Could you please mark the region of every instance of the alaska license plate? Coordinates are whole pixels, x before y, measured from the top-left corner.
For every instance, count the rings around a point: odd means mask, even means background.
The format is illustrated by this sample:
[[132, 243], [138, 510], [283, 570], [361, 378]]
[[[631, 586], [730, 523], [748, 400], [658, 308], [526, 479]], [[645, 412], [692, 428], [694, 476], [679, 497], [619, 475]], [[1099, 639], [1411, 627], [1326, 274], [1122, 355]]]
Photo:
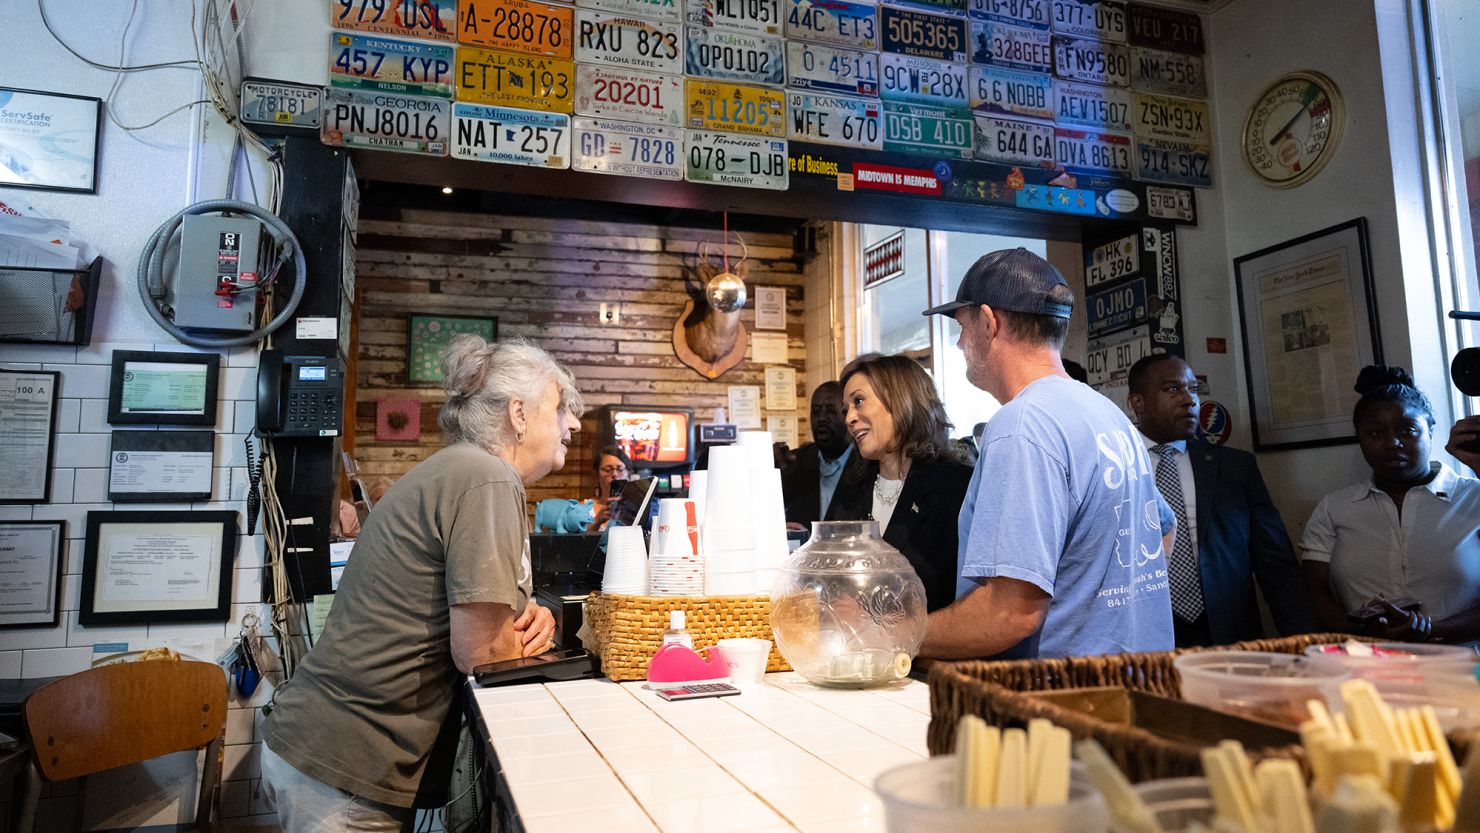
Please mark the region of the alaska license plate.
[[785, 81], [785, 64], [784, 41], [780, 38], [726, 31], [690, 25], [686, 32], [687, 74], [691, 76], [756, 84], [782, 86]]
[[1138, 91], [1202, 98], [1206, 98], [1207, 92], [1204, 62], [1200, 57], [1173, 52], [1139, 47], [1131, 47], [1131, 86]]
[[577, 117], [573, 122], [573, 169], [596, 173], [623, 175], [662, 180], [682, 180], [684, 165], [683, 131], [677, 128]]
[[365, 90], [450, 97], [453, 46], [340, 32], [331, 33], [329, 78], [331, 86]]
[[1054, 42], [1054, 72], [1057, 77], [1069, 80], [1124, 87], [1130, 86], [1130, 62], [1129, 51], [1126, 46], [1098, 41], [1055, 37]]
[[1145, 324], [1114, 335], [1089, 341], [1086, 357], [1086, 368], [1090, 385], [1100, 385], [1126, 376], [1131, 366], [1140, 359], [1151, 353], [1150, 327]]
[[1205, 101], [1139, 93], [1133, 95], [1133, 129], [1136, 135], [1143, 139], [1160, 139], [1200, 145], [1210, 145], [1211, 137], [1208, 108]]
[[1201, 21], [1196, 14], [1149, 6], [1137, 3], [1129, 6], [1129, 23], [1128, 40], [1133, 45], [1203, 55], [1205, 50]]
[[967, 50], [967, 23], [965, 19], [884, 5], [880, 7], [880, 25], [882, 33], [883, 52], [965, 63]]
[[1048, 31], [991, 21], [973, 21], [971, 25], [973, 47], [971, 58], [972, 64], [997, 66], [1050, 74], [1053, 69], [1053, 55], [1052, 38]]
[[879, 45], [875, 5], [844, 0], [790, 0], [785, 27], [786, 37], [812, 41], [866, 50], [877, 50]]
[[884, 140], [883, 147], [884, 151], [944, 158], [970, 159], [972, 155], [972, 141], [973, 127], [970, 115], [967, 111], [921, 105], [886, 102], [884, 106]]
[[577, 63], [574, 110], [580, 115], [680, 128], [683, 122], [683, 77]]
[[1051, 28], [1055, 34], [1121, 43], [1125, 43], [1127, 38], [1127, 16], [1125, 4], [1114, 0], [1052, 0]]
[[321, 125], [322, 103], [322, 88], [283, 83], [249, 80], [245, 80], [242, 85], [240, 115], [242, 120], [249, 123], [292, 127], [317, 128]]
[[454, 42], [457, 11], [457, 0], [329, 0], [331, 28], [448, 42]]
[[1199, 187], [1211, 187], [1210, 147], [1157, 139], [1146, 139], [1138, 136], [1135, 163], [1135, 178], [1141, 180]]
[[878, 54], [825, 46], [798, 41], [787, 41], [787, 58], [788, 86], [799, 89], [877, 97], [879, 93]]
[[879, 100], [789, 92], [788, 97], [788, 136], [790, 140], [878, 150], [882, 149], [882, 123]]
[[577, 38], [575, 48], [575, 60], [585, 63], [596, 63], [623, 68], [675, 74], [682, 74], [682, 25], [617, 16], [579, 9], [576, 13]]
[[329, 88], [324, 91], [325, 110], [320, 140], [329, 145], [405, 152], [436, 156], [447, 156], [451, 102], [428, 97]]
[[783, 32], [782, 9], [782, 0], [688, 0], [686, 22], [691, 26], [712, 27], [760, 35], [780, 36]]
[[570, 117], [564, 114], [462, 103], [453, 105], [454, 133], [451, 155], [456, 158], [479, 161], [558, 169], [568, 168], [570, 164]]
[[1096, 337], [1132, 326], [1145, 320], [1147, 313], [1147, 290], [1144, 278], [1138, 278], [1108, 289], [1089, 293], [1086, 300], [1088, 332], [1091, 337]]
[[580, 8], [588, 8], [612, 13], [621, 16], [635, 16], [679, 23], [683, 15], [682, 0], [577, 0], [576, 6]]
[[566, 113], [572, 112], [575, 89], [575, 64], [570, 60], [462, 46], [457, 48], [457, 100], [496, 106]]
[[1138, 235], [1130, 235], [1104, 244], [1092, 250], [1085, 268], [1086, 286], [1091, 288], [1138, 272], [1140, 268]]
[[780, 91], [758, 87], [688, 78], [685, 83], [686, 127], [693, 129], [742, 133], [780, 138], [786, 135], [784, 94]]
[[1132, 137], [1124, 134], [1099, 133], [1069, 128], [1055, 128], [1055, 160], [1071, 173], [1092, 175], [1097, 174], [1119, 177], [1130, 177], [1133, 171], [1132, 158]]
[[992, 67], [972, 66], [970, 70], [970, 107], [976, 112], [1052, 120], [1054, 116], [1053, 80], [1050, 76]]
[[1039, 28], [1048, 28], [1050, 20], [1050, 0], [969, 0], [968, 12], [971, 17]]
[[788, 149], [786, 140], [744, 136], [728, 133], [697, 130], [688, 130], [685, 136], [685, 180], [693, 182], [785, 191], [789, 185]]
[[462, 8], [458, 32], [458, 42], [501, 50], [551, 56], [568, 59], [572, 57], [573, 31], [573, 10], [568, 7], [548, 5], [527, 0], [482, 0], [482, 2], [469, 2]]
[[1126, 89], [1058, 80], [1054, 84], [1055, 110], [1055, 121], [1060, 124], [1123, 131], [1131, 130], [1130, 114], [1131, 108], [1131, 93]]
[[1053, 163], [1054, 128], [1050, 125], [993, 116], [974, 116], [974, 156], [978, 159], [1005, 164], [1038, 167], [1047, 167]]
[[881, 82], [880, 93], [883, 99], [906, 103], [914, 103], [952, 108], [965, 108], [969, 105], [966, 84], [966, 68], [964, 64], [885, 53], [881, 57]]

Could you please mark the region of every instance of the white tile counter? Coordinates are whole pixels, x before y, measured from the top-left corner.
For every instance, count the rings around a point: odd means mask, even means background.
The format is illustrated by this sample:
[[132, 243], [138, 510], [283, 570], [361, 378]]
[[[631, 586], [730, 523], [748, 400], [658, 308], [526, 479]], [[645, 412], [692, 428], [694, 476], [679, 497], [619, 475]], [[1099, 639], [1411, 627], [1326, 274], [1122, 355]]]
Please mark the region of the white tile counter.
[[884, 770], [927, 757], [928, 685], [912, 680], [884, 688], [857, 691], [817, 688], [792, 673], [768, 674], [765, 685], [746, 689], [740, 696], [668, 702], [636, 683], [591, 680], [485, 689], [470, 684], [478, 713], [486, 728], [494, 762], [525, 833], [593, 833], [599, 831], [647, 833], [766, 833], [795, 830], [804, 833], [869, 833], [884, 830], [881, 804], [872, 791], [873, 779]]

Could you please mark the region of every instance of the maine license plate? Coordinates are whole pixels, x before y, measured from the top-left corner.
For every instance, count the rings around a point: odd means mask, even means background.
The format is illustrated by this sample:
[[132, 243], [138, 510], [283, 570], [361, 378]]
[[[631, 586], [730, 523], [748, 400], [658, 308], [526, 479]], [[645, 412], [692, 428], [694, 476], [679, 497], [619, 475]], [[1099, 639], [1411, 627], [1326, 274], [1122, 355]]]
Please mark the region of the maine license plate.
[[462, 8], [459, 22], [458, 39], [460, 43], [502, 50], [571, 59], [573, 47], [573, 11], [570, 7], [548, 5], [527, 0], [483, 0], [483, 2], [470, 2]]
[[875, 6], [871, 4], [851, 2], [847, 0], [790, 0], [785, 27], [786, 37], [819, 42], [866, 50], [877, 50], [879, 45]]
[[787, 96], [789, 125], [788, 136], [790, 140], [882, 150], [881, 102], [874, 100], [790, 92]]
[[780, 138], [786, 135], [784, 94], [780, 91], [757, 87], [687, 78], [685, 85], [686, 128], [743, 133]]
[[1049, 27], [1050, 0], [969, 0], [968, 12], [972, 17], [1040, 28]]
[[572, 162], [573, 169], [597, 173], [633, 176], [663, 180], [681, 180], [683, 176], [683, 131], [676, 128], [577, 117], [573, 122], [573, 145], [575, 152]]
[[563, 114], [461, 103], [454, 104], [455, 133], [451, 156], [461, 159], [548, 168], [564, 169], [570, 166], [570, 117]]
[[1086, 368], [1090, 385], [1099, 385], [1125, 376], [1133, 364], [1151, 352], [1150, 326], [1142, 325], [1118, 334], [1089, 341], [1086, 359]]
[[787, 144], [785, 140], [743, 136], [730, 133], [690, 130], [685, 134], [685, 179], [692, 182], [786, 191], [789, 183]]
[[1133, 95], [1133, 130], [1138, 137], [1144, 139], [1163, 139], [1201, 145], [1211, 144], [1211, 135], [1207, 104], [1203, 101], [1139, 93]]
[[781, 0], [688, 0], [686, 22], [691, 26], [724, 28], [733, 31], [762, 35], [780, 36], [783, 31]]
[[575, 49], [575, 60], [586, 63], [597, 63], [629, 69], [635, 69], [674, 74], [682, 74], [681, 25], [677, 24], [622, 17], [586, 10], [578, 10], [576, 14], [577, 38]]
[[1055, 34], [1123, 43], [1127, 40], [1126, 4], [1112, 0], [1052, 0], [1051, 28]]
[[577, 63], [574, 111], [582, 115], [680, 128], [683, 120], [683, 77]]
[[1108, 289], [1088, 294], [1086, 306], [1087, 310], [1088, 332], [1092, 337], [1127, 328], [1143, 321], [1147, 312], [1146, 281], [1142, 278], [1138, 278]]
[[965, 63], [967, 48], [967, 24], [966, 19], [886, 6], [880, 8], [883, 52]]
[[667, 21], [677, 22], [682, 19], [683, 9], [681, 0], [577, 0], [576, 7], [587, 8], [610, 12], [622, 16], [636, 16]]
[[1135, 178], [1147, 181], [1202, 187], [1211, 187], [1210, 147], [1205, 145], [1190, 145], [1186, 143], [1155, 139], [1145, 139], [1138, 136], [1135, 163]]
[[686, 33], [687, 74], [692, 76], [766, 85], [783, 85], [785, 81], [784, 41], [780, 38], [766, 37], [694, 26], [688, 26]]
[[331, 86], [355, 89], [451, 97], [452, 46], [338, 32], [331, 33], [329, 78]]
[[1131, 93], [1126, 89], [1058, 80], [1054, 82], [1055, 112], [1055, 121], [1060, 124], [1124, 131], [1130, 131]]
[[799, 89], [877, 97], [879, 92], [878, 54], [824, 46], [798, 41], [787, 41], [787, 58], [788, 86]]
[[461, 101], [498, 106], [566, 113], [572, 112], [575, 89], [575, 66], [573, 61], [518, 53], [501, 52], [473, 47], [459, 47], [457, 51], [457, 99]]
[[455, 40], [457, 0], [330, 0], [330, 24], [332, 28], [451, 42]]
[[321, 137], [324, 144], [406, 152], [437, 156], [447, 156], [451, 105], [449, 101], [427, 97], [328, 88], [324, 92], [325, 109]]
[[887, 100], [965, 109], [968, 105], [966, 83], [966, 66], [962, 64], [886, 53], [881, 56], [881, 97]]
[[1054, 114], [1053, 79], [1049, 76], [992, 67], [972, 66], [970, 70], [970, 107], [977, 112], [1053, 120]]
[[974, 116], [974, 156], [978, 159], [1006, 164], [1045, 167], [1053, 163], [1054, 128], [1050, 125], [992, 116]]
[[947, 158], [972, 158], [972, 123], [970, 114], [966, 111], [920, 105], [885, 102], [884, 107], [884, 151]]
[[973, 48], [971, 59], [972, 64], [999, 66], [1049, 74], [1053, 68], [1053, 52], [1051, 35], [1048, 31], [991, 21], [973, 21], [971, 25]]
[[1091, 288], [1138, 272], [1140, 268], [1138, 235], [1131, 235], [1099, 246], [1092, 250], [1089, 264], [1085, 267], [1086, 286]]
[[1121, 45], [1089, 40], [1054, 38], [1054, 74], [1063, 79], [1125, 87], [1130, 84], [1130, 60], [1128, 47]]
[[1131, 47], [1131, 86], [1138, 91], [1203, 98], [1207, 95], [1206, 79], [1203, 58], [1173, 52], [1137, 47]]
[[1132, 173], [1132, 139], [1129, 135], [1109, 133], [1099, 133], [1066, 128], [1055, 128], [1055, 160], [1070, 172], [1078, 174], [1101, 174], [1120, 177], [1129, 177]]
[[243, 121], [256, 124], [311, 128], [318, 128], [321, 122], [322, 104], [322, 88], [251, 80], [245, 80], [242, 85], [240, 115]]

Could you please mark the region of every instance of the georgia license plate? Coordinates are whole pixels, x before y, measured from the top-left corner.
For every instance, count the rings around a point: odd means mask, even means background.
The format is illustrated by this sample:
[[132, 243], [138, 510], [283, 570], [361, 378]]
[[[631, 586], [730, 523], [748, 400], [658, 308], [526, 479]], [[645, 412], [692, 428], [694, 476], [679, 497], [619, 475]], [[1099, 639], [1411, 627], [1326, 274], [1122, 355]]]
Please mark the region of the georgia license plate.
[[1090, 385], [1099, 385], [1125, 376], [1132, 365], [1151, 352], [1150, 329], [1148, 325], [1142, 325], [1123, 332], [1089, 342], [1086, 358], [1086, 368]]
[[1210, 148], [1205, 145], [1190, 145], [1186, 143], [1137, 137], [1137, 151], [1135, 161], [1135, 178], [1141, 180], [1199, 187], [1211, 187]]
[[1211, 144], [1211, 135], [1207, 105], [1202, 101], [1139, 93], [1133, 95], [1133, 130], [1138, 137], [1145, 139], [1162, 139], [1200, 145]]
[[694, 26], [688, 26], [686, 32], [687, 74], [692, 76], [766, 85], [783, 85], [785, 80], [784, 41], [780, 38], [766, 37]]
[[744, 136], [729, 133], [689, 130], [685, 136], [685, 180], [693, 182], [785, 191], [789, 183], [787, 144], [786, 140]]
[[1130, 85], [1130, 63], [1129, 52], [1126, 46], [1097, 41], [1062, 38], [1054, 38], [1054, 74], [1063, 79], [1126, 87]]
[[967, 48], [967, 24], [965, 19], [893, 7], [886, 5], [879, 10], [884, 52], [965, 63]]
[[1000, 21], [1012, 24], [1043, 28], [1047, 28], [1049, 24], [1050, 0], [969, 0], [968, 12], [971, 16], [979, 19]]
[[435, 98], [329, 88], [324, 91], [325, 110], [320, 139], [328, 145], [388, 150], [438, 156], [447, 156], [451, 102]]
[[1053, 79], [1049, 76], [992, 67], [973, 66], [970, 70], [970, 104], [972, 111], [1052, 120], [1054, 115]]
[[883, 147], [884, 151], [937, 157], [968, 159], [972, 157], [972, 122], [968, 111], [918, 105], [886, 102], [884, 108], [884, 140]]
[[483, 0], [483, 2], [469, 2], [462, 8], [458, 33], [458, 42], [496, 49], [565, 58], [572, 58], [573, 10], [568, 7], [556, 6], [524, 0]]
[[682, 74], [681, 25], [622, 17], [579, 9], [576, 14], [577, 38], [575, 49], [575, 60], [586, 63], [597, 63], [629, 69], [635, 69], [674, 74]]
[[788, 136], [790, 140], [882, 150], [882, 136], [880, 103], [876, 100], [789, 92], [787, 96], [789, 125]]
[[576, 64], [575, 113], [587, 116], [674, 127], [681, 127], [683, 119], [683, 77], [583, 64]]
[[777, 36], [782, 35], [783, 25], [781, 13], [781, 0], [688, 0], [686, 21], [690, 26], [715, 27], [754, 34]]
[[1044, 167], [1051, 165], [1053, 161], [1054, 128], [1050, 125], [992, 116], [974, 116], [974, 156], [978, 159], [1005, 164]]
[[1133, 45], [1202, 55], [1205, 50], [1201, 22], [1198, 16], [1191, 13], [1153, 7], [1141, 4], [1129, 5], [1129, 42]]
[[883, 99], [907, 103], [915, 103], [953, 108], [966, 108], [968, 103], [966, 84], [966, 68], [964, 64], [885, 53], [881, 57], [881, 72], [882, 78], [880, 92]]
[[563, 114], [463, 103], [456, 103], [453, 108], [455, 130], [451, 156], [460, 159], [558, 169], [568, 168], [570, 164], [570, 117]]
[[795, 38], [867, 50], [878, 50], [878, 35], [876, 23], [876, 9], [874, 5], [843, 0], [790, 0], [785, 32], [787, 38]]
[[1101, 174], [1128, 177], [1132, 174], [1131, 144], [1133, 139], [1127, 134], [1098, 133], [1067, 128], [1055, 128], [1055, 160], [1070, 172], [1080, 174]]
[[1179, 53], [1138, 47], [1131, 47], [1131, 86], [1139, 91], [1201, 98], [1205, 98], [1207, 93], [1205, 70], [1203, 58]]
[[1144, 320], [1147, 310], [1146, 281], [1142, 278], [1138, 278], [1108, 289], [1088, 294], [1086, 306], [1087, 312], [1088, 331], [1091, 336], [1097, 336], [1131, 326]]
[[596, 173], [632, 176], [663, 180], [681, 180], [683, 176], [683, 131], [676, 128], [577, 117], [573, 122], [573, 144], [575, 152], [572, 162], [573, 169]]
[[990, 21], [973, 21], [971, 27], [974, 46], [971, 57], [972, 64], [1000, 66], [1034, 72], [1051, 73], [1053, 68], [1053, 52], [1051, 36], [1048, 31]]
[[1055, 120], [1061, 124], [1073, 125], [1122, 131], [1130, 131], [1131, 93], [1127, 90], [1118, 88], [1056, 80], [1054, 84], [1055, 106]]
[[622, 16], [636, 16], [666, 21], [677, 22], [683, 18], [682, 0], [577, 0], [576, 7], [587, 8], [608, 12]]
[[270, 125], [311, 128], [318, 128], [321, 122], [322, 104], [322, 88], [252, 80], [245, 80], [242, 84], [240, 117], [245, 122]]
[[329, 0], [331, 28], [410, 37], [447, 42], [454, 42], [457, 11], [457, 0]]
[[1085, 268], [1086, 286], [1091, 288], [1126, 276], [1138, 272], [1140, 267], [1139, 254], [1139, 239], [1137, 235], [1130, 235], [1099, 246], [1092, 250]]
[[567, 60], [462, 46], [457, 48], [457, 100], [496, 106], [566, 113], [572, 112], [575, 87], [574, 62]]
[[685, 86], [686, 127], [693, 129], [725, 131], [780, 138], [786, 135], [784, 94], [779, 91], [757, 87], [687, 78]]
[[1055, 34], [1123, 43], [1127, 40], [1126, 4], [1112, 0], [1052, 0], [1051, 28]]
[[355, 89], [451, 97], [452, 46], [338, 32], [331, 33], [329, 78], [331, 86]]
[[878, 97], [878, 54], [824, 46], [798, 41], [787, 41], [787, 58], [788, 86], [800, 89]]

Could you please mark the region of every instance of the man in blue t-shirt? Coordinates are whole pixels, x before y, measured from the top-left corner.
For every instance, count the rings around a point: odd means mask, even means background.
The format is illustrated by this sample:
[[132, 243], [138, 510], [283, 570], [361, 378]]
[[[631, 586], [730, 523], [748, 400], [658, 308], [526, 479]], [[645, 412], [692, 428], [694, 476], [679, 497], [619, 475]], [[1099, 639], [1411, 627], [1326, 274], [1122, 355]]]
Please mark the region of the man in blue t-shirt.
[[1166, 559], [1175, 519], [1155, 487], [1155, 470], [1132, 424], [1116, 405], [1066, 374], [1059, 357], [1075, 299], [1065, 280], [1050, 263], [1020, 247], [985, 254], [966, 272], [955, 301], [927, 310], [925, 314], [949, 314], [958, 321], [968, 380], [1004, 404], [980, 438], [980, 457], [959, 519], [958, 594], [955, 603], [931, 614], [921, 656], [948, 659], [997, 656], [1048, 657], [1173, 649], [1174, 641]]

